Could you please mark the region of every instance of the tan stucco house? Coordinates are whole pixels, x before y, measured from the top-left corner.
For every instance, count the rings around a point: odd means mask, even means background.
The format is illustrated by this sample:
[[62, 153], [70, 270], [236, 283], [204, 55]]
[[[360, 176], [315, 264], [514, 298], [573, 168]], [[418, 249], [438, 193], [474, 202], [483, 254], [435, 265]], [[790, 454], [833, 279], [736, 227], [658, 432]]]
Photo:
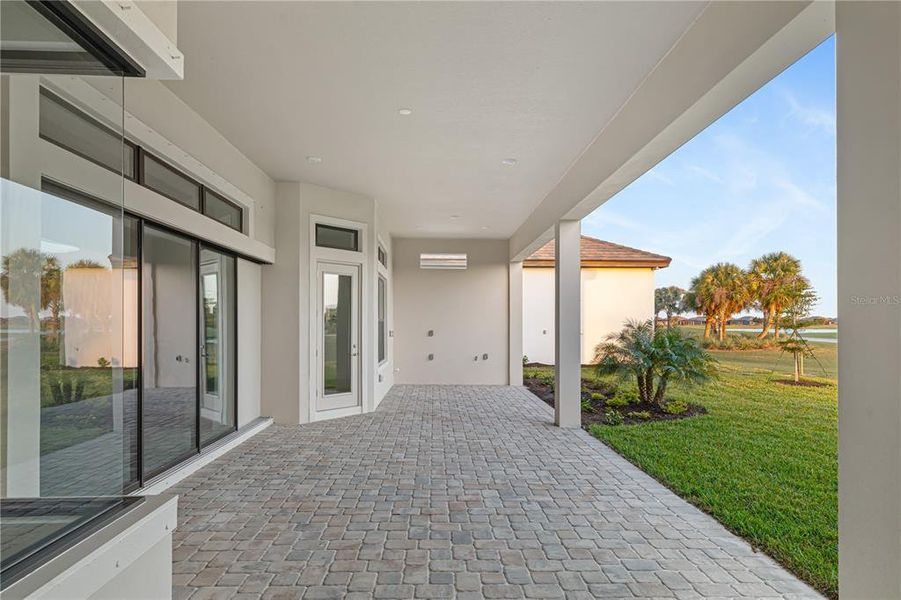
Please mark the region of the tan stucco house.
[[[581, 236], [581, 363], [586, 364], [593, 362], [596, 345], [609, 334], [620, 329], [626, 320], [650, 320], [654, 315], [655, 270], [667, 267], [671, 261], [669, 257], [586, 236]], [[555, 328], [554, 304], [555, 274], [554, 268], [555, 244], [551, 240], [523, 262], [523, 352], [530, 362], [554, 364]]]

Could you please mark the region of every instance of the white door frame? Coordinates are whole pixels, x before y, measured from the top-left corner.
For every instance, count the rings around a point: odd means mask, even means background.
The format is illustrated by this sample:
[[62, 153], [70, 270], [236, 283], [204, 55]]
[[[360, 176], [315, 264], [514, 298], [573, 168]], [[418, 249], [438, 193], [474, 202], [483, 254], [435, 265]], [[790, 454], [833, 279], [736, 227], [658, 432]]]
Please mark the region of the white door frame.
[[[313, 378], [316, 382], [316, 394], [313, 398], [316, 412], [329, 412], [358, 408], [362, 406], [361, 385], [360, 342], [361, 334], [360, 285], [361, 271], [360, 266], [324, 261], [316, 261], [317, 298], [316, 311], [318, 316], [316, 328], [313, 332], [316, 347], [315, 356], [316, 372]], [[324, 361], [326, 352], [323, 319], [325, 312], [324, 299], [325, 283], [325, 274], [334, 274], [340, 276], [348, 276], [352, 278], [351, 293], [352, 305], [351, 324], [350, 371], [350, 388], [348, 392], [329, 394], [325, 393]]]
[[[209, 419], [221, 422], [224, 415], [226, 405], [222, 398], [223, 377], [221, 366], [226, 365], [223, 344], [221, 339], [224, 319], [224, 310], [228, 310], [224, 300], [222, 275], [219, 260], [215, 262], [200, 265], [200, 315], [201, 337], [200, 342], [202, 350], [201, 375], [201, 387], [202, 391], [200, 405], [201, 415]], [[220, 367], [219, 380], [219, 388], [215, 394], [211, 394], [206, 388], [206, 357], [209, 352], [206, 341], [203, 289], [203, 280], [205, 275], [215, 275], [216, 279], [218, 311], [218, 320], [217, 327], [220, 338], [217, 342], [216, 350], [217, 356], [217, 363]]]
[[[309, 303], [308, 354], [309, 358], [308, 397], [308, 422], [360, 414], [369, 406], [367, 378], [373, 375], [367, 366], [371, 360], [370, 346], [372, 337], [366, 333], [371, 324], [368, 318], [371, 310], [369, 273], [366, 267], [371, 256], [367, 224], [333, 217], [311, 214], [309, 228]], [[355, 406], [328, 410], [317, 410], [320, 377], [317, 352], [320, 343], [319, 336], [320, 320], [318, 291], [319, 263], [353, 266], [358, 268], [358, 342], [357, 371], [359, 403]], [[359, 234], [359, 251], [341, 250], [316, 246], [316, 224], [323, 224], [357, 230]]]

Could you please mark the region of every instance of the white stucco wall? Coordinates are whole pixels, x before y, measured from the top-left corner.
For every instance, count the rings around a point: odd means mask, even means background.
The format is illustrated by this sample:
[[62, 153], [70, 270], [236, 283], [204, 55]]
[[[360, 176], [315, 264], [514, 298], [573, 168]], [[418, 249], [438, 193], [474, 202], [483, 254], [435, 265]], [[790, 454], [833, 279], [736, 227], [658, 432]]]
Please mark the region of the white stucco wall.
[[[581, 360], [584, 365], [593, 362], [595, 348], [607, 335], [620, 329], [628, 319], [645, 320], [653, 318], [654, 298], [654, 270], [647, 268], [582, 268], [581, 273], [581, 332]], [[531, 362], [554, 364], [554, 268], [523, 268], [523, 352]]]
[[[395, 357], [396, 383], [439, 384], [506, 384], [508, 380], [508, 248], [505, 240], [394, 239]], [[419, 255], [425, 252], [467, 253], [469, 267], [464, 270], [424, 270], [419, 268]], [[434, 354], [434, 360], [428, 360], [428, 354]], [[435, 333], [428, 337], [429, 329]]]

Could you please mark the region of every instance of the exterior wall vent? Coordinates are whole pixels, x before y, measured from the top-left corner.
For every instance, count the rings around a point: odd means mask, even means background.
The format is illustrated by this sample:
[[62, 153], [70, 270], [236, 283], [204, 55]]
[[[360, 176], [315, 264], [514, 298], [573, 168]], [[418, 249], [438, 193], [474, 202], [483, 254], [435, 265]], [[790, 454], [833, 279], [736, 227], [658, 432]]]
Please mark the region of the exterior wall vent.
[[422, 253], [420, 256], [420, 269], [467, 269], [467, 254], [447, 253]]

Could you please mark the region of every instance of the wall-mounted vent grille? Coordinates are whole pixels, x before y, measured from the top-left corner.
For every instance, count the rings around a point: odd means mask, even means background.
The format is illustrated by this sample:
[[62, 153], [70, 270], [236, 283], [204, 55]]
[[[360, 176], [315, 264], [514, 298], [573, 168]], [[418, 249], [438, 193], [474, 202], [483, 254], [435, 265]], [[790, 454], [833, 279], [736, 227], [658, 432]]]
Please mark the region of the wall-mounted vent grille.
[[467, 254], [443, 253], [422, 253], [420, 256], [420, 269], [467, 269]]

